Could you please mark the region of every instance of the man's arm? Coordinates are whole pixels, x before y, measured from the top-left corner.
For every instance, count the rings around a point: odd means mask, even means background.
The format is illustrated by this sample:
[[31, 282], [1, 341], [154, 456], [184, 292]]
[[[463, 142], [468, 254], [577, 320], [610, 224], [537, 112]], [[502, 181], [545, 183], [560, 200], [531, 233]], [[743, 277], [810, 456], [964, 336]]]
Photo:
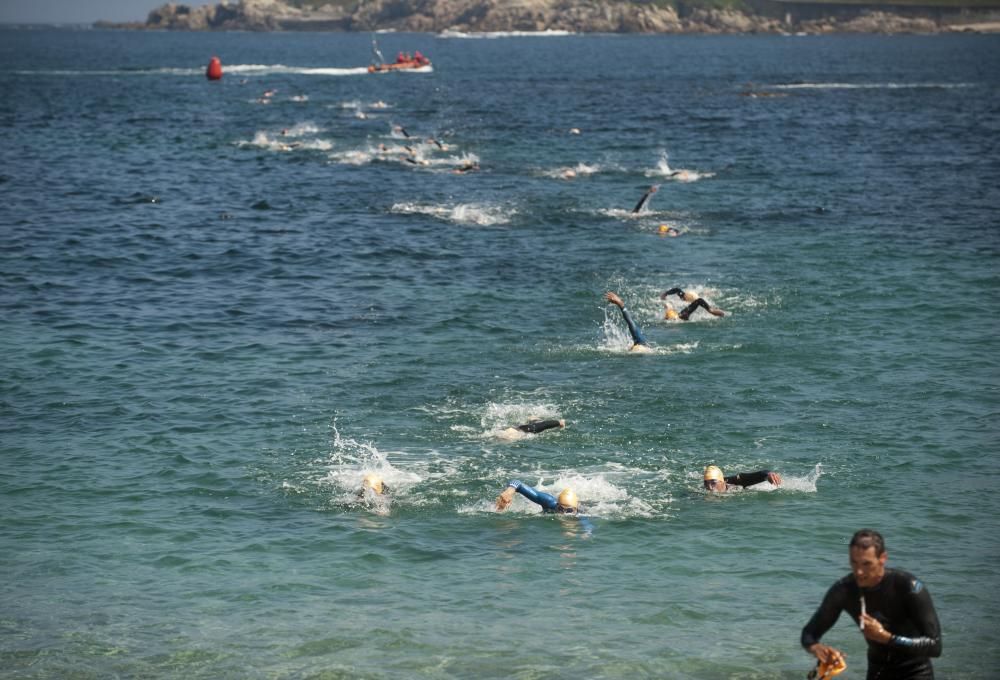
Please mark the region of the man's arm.
[[507, 488], [502, 492], [498, 498], [496, 507], [499, 512], [505, 509], [510, 505], [515, 492], [519, 493], [538, 505], [550, 510], [555, 509], [557, 505], [557, 499], [550, 494], [539, 491], [515, 479], [509, 483]]
[[660, 295], [660, 299], [666, 299], [668, 296], [676, 294], [679, 298], [684, 299], [685, 293], [682, 289], [678, 287], [674, 287], [666, 291]]
[[822, 662], [830, 662], [843, 661], [843, 655], [839, 650], [821, 643], [820, 639], [836, 622], [843, 608], [844, 592], [839, 582], [832, 586], [824, 597], [823, 601], [810, 620], [802, 630], [800, 641], [803, 647], [815, 656]]
[[746, 473], [741, 473], [724, 478], [726, 483], [732, 485], [737, 485], [745, 488], [754, 485], [767, 481], [776, 486], [780, 486], [782, 479], [779, 474], [768, 470], [763, 470], [759, 471]]
[[698, 307], [702, 307], [711, 314], [715, 316], [726, 316], [723, 310], [713, 307], [707, 303], [704, 299], [699, 297], [681, 311], [679, 314], [680, 319], [687, 321], [690, 316]]
[[922, 635], [913, 637], [897, 635], [892, 635], [887, 644], [893, 649], [902, 651], [913, 657], [940, 657], [942, 650], [942, 641], [939, 621], [929, 593], [920, 580], [914, 579], [911, 582], [911, 590], [908, 594], [907, 605], [911, 619]]
[[648, 344], [642, 333], [628, 311], [625, 307], [624, 303], [618, 295], [609, 291], [604, 296], [607, 301], [612, 304], [619, 307], [633, 339], [634, 344], [639, 345], [646, 345]]
[[534, 420], [516, 427], [520, 431], [527, 433], [537, 434], [548, 429], [565, 427], [565, 420], [550, 419], [548, 420]]

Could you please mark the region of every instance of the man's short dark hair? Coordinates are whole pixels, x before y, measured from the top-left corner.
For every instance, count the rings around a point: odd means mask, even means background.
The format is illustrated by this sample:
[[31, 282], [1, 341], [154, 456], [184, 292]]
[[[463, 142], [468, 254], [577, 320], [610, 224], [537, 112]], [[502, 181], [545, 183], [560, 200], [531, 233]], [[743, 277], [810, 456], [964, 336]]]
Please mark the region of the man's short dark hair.
[[874, 546], [876, 556], [881, 556], [885, 551], [884, 539], [880, 533], [871, 529], [863, 529], [858, 531], [853, 535], [850, 543], [850, 547], [857, 547], [864, 550]]

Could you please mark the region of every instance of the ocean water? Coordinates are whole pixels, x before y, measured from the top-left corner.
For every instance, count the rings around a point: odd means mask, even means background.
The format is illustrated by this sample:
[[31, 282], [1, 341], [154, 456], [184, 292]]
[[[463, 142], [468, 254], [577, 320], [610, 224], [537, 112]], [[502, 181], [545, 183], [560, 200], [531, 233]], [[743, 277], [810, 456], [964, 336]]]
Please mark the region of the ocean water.
[[[847, 540], [861, 526], [884, 532], [892, 565], [920, 575], [934, 598], [943, 628], [942, 678], [994, 678], [1000, 659], [998, 448], [1000, 188], [1000, 38], [994, 36], [724, 37], [379, 35], [383, 53], [420, 49], [434, 61], [425, 72], [368, 75], [371, 35], [201, 34], [2, 30], [0, 34], [0, 351], [0, 675], [6, 678], [803, 678], [811, 665], [797, 638], [828, 587], [847, 572]], [[575, 519], [546, 516], [520, 497], [506, 514], [493, 512], [494, 498], [511, 478], [548, 489], [575, 488], [591, 513], [592, 531]], [[713, 462], [728, 472], [777, 469], [786, 483], [716, 498], [700, 492], [700, 470]], [[658, 293], [675, 286], [698, 290], [728, 314], [668, 323]], [[847, 679], [865, 677], [864, 642], [846, 615], [823, 639], [848, 653]], [[656, 352], [631, 356], [620, 315], [600, 297], [609, 289], [624, 297]], [[567, 428], [508, 442], [498, 433], [531, 417], [567, 419]], [[357, 501], [355, 492], [368, 471], [379, 471], [394, 491], [389, 499]], [[226, 74], [213, 84], [202, 73], [214, 53]], [[630, 210], [654, 183], [661, 186], [642, 214]]]

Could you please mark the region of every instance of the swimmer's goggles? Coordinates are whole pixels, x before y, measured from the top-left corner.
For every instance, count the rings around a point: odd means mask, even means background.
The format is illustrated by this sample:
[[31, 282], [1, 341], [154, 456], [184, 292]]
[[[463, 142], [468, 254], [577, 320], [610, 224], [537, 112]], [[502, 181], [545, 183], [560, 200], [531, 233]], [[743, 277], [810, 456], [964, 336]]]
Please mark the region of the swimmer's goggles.
[[704, 488], [709, 489], [715, 489], [717, 485], [725, 488], [726, 483], [722, 480], [712, 479], [708, 479], [703, 481]]
[[556, 513], [561, 514], [576, 514], [579, 509], [567, 506], [557, 505], [555, 509]]

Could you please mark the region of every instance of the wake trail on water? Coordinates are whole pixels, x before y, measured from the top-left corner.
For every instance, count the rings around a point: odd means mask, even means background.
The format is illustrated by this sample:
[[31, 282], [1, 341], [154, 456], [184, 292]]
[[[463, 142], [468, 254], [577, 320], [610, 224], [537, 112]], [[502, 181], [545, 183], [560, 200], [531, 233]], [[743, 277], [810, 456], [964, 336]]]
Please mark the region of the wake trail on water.
[[485, 226], [496, 226], [509, 224], [513, 216], [517, 214], [517, 210], [498, 205], [478, 204], [468, 204], [446, 205], [437, 204], [425, 205], [413, 203], [396, 203], [391, 207], [390, 212], [405, 215], [425, 215], [444, 221], [462, 225]]
[[[580, 499], [583, 514], [589, 517], [607, 519], [648, 518], [664, 517], [674, 499], [662, 483], [650, 484], [651, 479], [662, 482], [661, 474], [614, 464], [605, 464], [598, 469], [579, 471], [564, 470], [545, 473], [535, 472], [510, 473], [508, 481], [517, 479], [543, 492], [557, 496], [563, 489], [572, 488]], [[542, 508], [515, 493], [513, 504], [503, 513], [528, 516], [543, 514]], [[461, 505], [458, 509], [459, 514], [496, 513], [495, 496]], [[643, 494], [649, 493], [652, 497], [643, 497], [628, 490], [634, 487], [642, 487]], [[651, 493], [647, 487], [652, 487], [656, 490]]]
[[659, 178], [672, 181], [686, 183], [690, 183], [715, 176], [715, 174], [710, 172], [700, 172], [695, 170], [685, 169], [674, 169], [670, 167], [668, 154], [665, 150], [661, 150], [659, 159], [655, 167], [644, 172], [645, 176]]
[[[289, 75], [340, 76], [368, 75], [367, 66], [346, 68], [326, 67], [310, 67], [288, 66], [280, 64], [267, 65], [263, 64], [234, 64], [222, 66], [224, 74], [237, 74], [245, 76]], [[158, 76], [166, 75], [187, 77], [192, 76], [205, 77], [205, 66], [199, 66], [195, 68], [113, 69], [87, 70], [52, 69], [28, 70], [14, 71], [19, 75], [52, 76]], [[421, 69], [410, 70], [428, 72]]]
[[[349, 506], [361, 505], [379, 514], [387, 514], [394, 499], [404, 496], [410, 487], [422, 481], [423, 477], [415, 472], [400, 469], [392, 465], [387, 458], [373, 443], [342, 436], [335, 421], [332, 425], [333, 438], [330, 455], [323, 463], [325, 474], [316, 481], [320, 487], [333, 487], [335, 491], [334, 503]], [[362, 489], [364, 477], [371, 473], [377, 474], [391, 491], [387, 494], [379, 495], [367, 490], [359, 497], [358, 492]]]
[[776, 89], [793, 90], [886, 90], [909, 89], [955, 89], [975, 87], [976, 83], [938, 83], [934, 82], [928, 83], [898, 83], [894, 82], [876, 83], [846, 83], [834, 82], [824, 83], [817, 82], [813, 83], [798, 83], [778, 84], [771, 86]]

